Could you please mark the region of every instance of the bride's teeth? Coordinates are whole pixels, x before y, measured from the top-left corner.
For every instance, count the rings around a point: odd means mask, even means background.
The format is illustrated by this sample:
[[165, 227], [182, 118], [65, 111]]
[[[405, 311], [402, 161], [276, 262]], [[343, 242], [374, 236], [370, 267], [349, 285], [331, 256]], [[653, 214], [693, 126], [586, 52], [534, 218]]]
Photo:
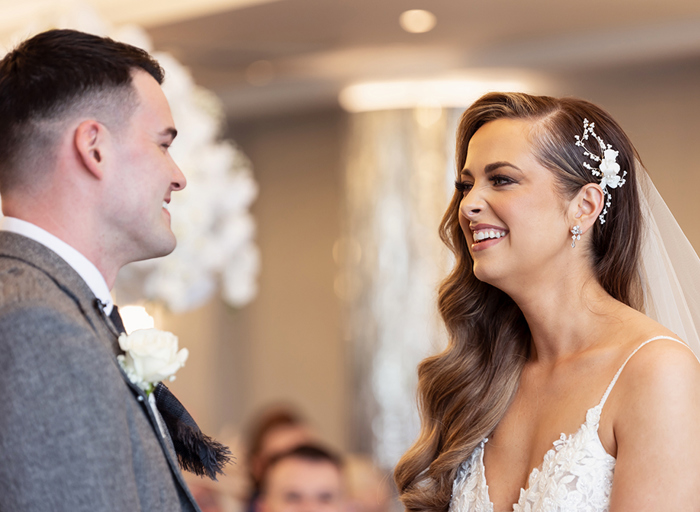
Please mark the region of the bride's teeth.
[[168, 210], [168, 206], [169, 206], [167, 202], [163, 201], [162, 206], [164, 209]]
[[473, 238], [477, 242], [488, 239], [499, 239], [507, 234], [502, 232], [493, 230], [488, 231], [480, 231], [474, 232]]

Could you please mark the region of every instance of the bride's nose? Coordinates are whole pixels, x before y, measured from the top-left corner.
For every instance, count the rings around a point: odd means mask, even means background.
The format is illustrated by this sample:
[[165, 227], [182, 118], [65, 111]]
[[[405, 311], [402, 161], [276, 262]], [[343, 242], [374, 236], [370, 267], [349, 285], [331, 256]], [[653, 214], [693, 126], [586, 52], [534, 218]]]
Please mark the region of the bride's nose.
[[465, 217], [470, 219], [475, 217], [483, 210], [484, 206], [483, 200], [479, 196], [473, 189], [461, 200], [460, 206], [460, 213]]

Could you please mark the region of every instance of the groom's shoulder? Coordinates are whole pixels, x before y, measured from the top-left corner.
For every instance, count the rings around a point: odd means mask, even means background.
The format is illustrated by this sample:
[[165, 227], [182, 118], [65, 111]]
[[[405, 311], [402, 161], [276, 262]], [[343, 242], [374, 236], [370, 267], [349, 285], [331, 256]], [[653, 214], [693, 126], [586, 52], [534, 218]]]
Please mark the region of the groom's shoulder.
[[61, 303], [72, 302], [58, 284], [54, 277], [50, 275], [44, 270], [28, 261], [15, 257], [10, 257], [0, 254], [0, 309], [15, 305], [36, 303], [51, 304], [60, 308]]
[[24, 260], [0, 255], [0, 330], [4, 337], [12, 337], [12, 332], [23, 333], [30, 330], [35, 332], [39, 329], [46, 331], [69, 329], [73, 331], [90, 330], [78, 305], [54, 279], [42, 269]]

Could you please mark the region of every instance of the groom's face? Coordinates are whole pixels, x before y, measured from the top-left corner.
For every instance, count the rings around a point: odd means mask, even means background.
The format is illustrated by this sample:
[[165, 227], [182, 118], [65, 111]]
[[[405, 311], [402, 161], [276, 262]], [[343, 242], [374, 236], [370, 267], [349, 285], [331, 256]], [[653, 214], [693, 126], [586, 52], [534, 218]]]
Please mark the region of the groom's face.
[[169, 148], [175, 138], [176, 132], [169, 105], [158, 83], [148, 74], [142, 71], [135, 71], [133, 77], [133, 84], [138, 102], [130, 118], [114, 138], [115, 166], [110, 187], [116, 197], [116, 206], [110, 214], [110, 222], [114, 224], [113, 234], [121, 237], [120, 244], [131, 261], [141, 260], [169, 254], [175, 248], [176, 240], [171, 228], [171, 218], [167, 207], [172, 198], [172, 192], [183, 189], [186, 184], [186, 179], [170, 155]]

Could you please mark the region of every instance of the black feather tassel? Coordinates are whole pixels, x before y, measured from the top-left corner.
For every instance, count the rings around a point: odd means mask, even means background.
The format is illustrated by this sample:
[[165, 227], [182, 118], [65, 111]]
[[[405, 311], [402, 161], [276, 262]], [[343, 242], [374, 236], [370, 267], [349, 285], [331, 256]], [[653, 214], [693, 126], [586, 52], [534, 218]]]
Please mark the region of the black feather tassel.
[[213, 480], [217, 480], [216, 475], [223, 474], [223, 467], [232, 462], [232, 455], [229, 448], [202, 433], [194, 420], [184, 407], [164, 384], [159, 383], [153, 392], [156, 400], [156, 405], [167, 427], [177, 454], [180, 467], [185, 470], [200, 476], [207, 476]]

